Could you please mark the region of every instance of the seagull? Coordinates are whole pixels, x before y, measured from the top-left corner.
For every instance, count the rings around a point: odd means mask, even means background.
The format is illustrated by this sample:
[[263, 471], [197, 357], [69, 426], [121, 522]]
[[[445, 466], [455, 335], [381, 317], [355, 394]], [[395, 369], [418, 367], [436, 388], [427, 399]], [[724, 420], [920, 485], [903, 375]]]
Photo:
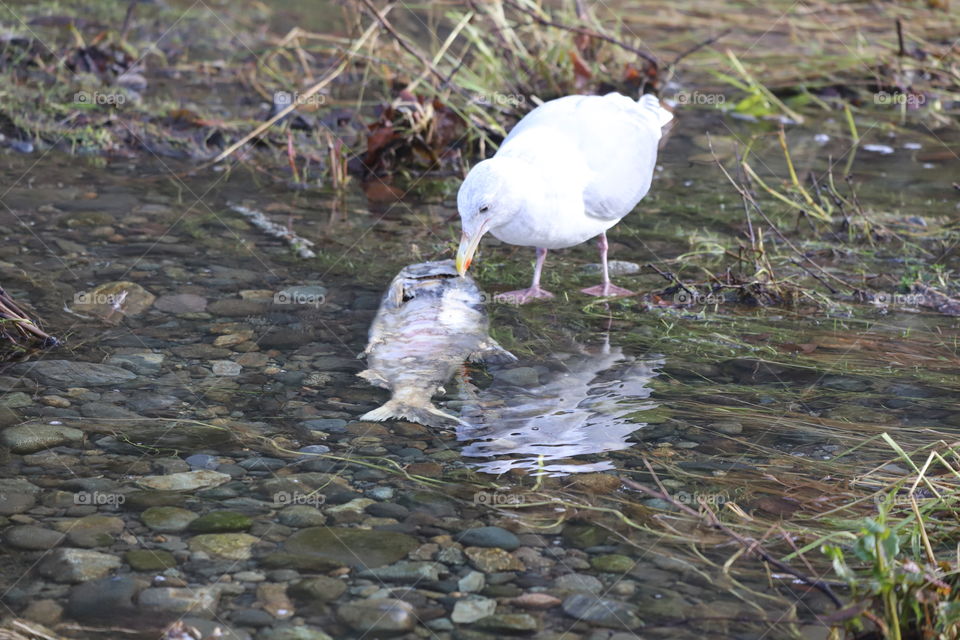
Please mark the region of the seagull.
[[635, 101], [616, 92], [600, 96], [572, 95], [545, 102], [529, 113], [513, 128], [493, 157], [480, 162], [470, 171], [459, 190], [457, 200], [463, 231], [456, 259], [457, 273], [466, 274], [483, 235], [488, 232], [505, 243], [536, 248], [536, 263], [530, 288], [498, 294], [498, 298], [524, 303], [539, 298], [553, 298], [553, 294], [540, 288], [540, 277], [548, 250], [572, 247], [597, 236], [602, 264], [602, 284], [581, 290], [588, 295], [607, 297], [634, 295], [628, 290], [610, 283], [607, 258], [608, 246], [606, 231], [629, 213], [650, 190], [662, 128], [673, 118], [654, 95], [648, 94]]

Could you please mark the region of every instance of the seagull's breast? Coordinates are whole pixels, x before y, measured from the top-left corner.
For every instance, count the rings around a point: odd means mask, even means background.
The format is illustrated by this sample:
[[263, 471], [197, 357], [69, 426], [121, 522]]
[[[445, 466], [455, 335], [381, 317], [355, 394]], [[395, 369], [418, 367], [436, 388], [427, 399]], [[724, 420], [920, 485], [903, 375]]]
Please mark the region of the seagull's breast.
[[491, 229], [490, 233], [503, 242], [514, 245], [555, 249], [565, 248], [577, 245], [597, 236], [617, 223], [618, 219], [606, 220], [585, 215], [581, 206], [580, 212], [567, 214], [560, 208], [527, 209], [516, 215], [508, 222], [498, 227]]

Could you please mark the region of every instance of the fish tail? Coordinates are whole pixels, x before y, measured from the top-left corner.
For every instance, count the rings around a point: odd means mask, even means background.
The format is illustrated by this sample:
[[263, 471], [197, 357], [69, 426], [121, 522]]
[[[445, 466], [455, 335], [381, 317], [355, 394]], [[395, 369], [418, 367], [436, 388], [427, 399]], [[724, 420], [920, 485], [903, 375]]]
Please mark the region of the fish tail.
[[392, 399], [380, 407], [365, 414], [359, 419], [365, 421], [374, 421], [378, 422], [393, 419], [405, 419], [422, 424], [433, 426], [438, 422], [437, 417], [447, 421], [452, 421], [462, 425], [466, 424], [459, 418], [443, 411], [428, 402], [422, 405], [415, 405]]

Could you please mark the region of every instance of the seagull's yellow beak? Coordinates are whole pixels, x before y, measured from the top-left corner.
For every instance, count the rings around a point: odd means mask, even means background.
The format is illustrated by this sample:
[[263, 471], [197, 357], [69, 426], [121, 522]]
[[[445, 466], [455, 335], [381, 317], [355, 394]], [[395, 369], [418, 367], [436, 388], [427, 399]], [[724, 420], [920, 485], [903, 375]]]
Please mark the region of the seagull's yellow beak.
[[482, 233], [478, 233], [472, 237], [463, 231], [456, 258], [456, 268], [460, 276], [464, 276], [471, 264], [475, 253], [478, 247]]

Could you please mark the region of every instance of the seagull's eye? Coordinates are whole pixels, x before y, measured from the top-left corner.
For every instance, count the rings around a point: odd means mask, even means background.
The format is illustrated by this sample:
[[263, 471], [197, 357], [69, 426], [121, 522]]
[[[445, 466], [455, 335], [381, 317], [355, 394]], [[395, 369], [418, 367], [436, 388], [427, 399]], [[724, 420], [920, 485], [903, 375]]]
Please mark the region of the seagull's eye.
[[488, 205], [484, 205], [480, 207], [479, 210], [480, 213], [484, 213], [488, 211], [489, 207]]

